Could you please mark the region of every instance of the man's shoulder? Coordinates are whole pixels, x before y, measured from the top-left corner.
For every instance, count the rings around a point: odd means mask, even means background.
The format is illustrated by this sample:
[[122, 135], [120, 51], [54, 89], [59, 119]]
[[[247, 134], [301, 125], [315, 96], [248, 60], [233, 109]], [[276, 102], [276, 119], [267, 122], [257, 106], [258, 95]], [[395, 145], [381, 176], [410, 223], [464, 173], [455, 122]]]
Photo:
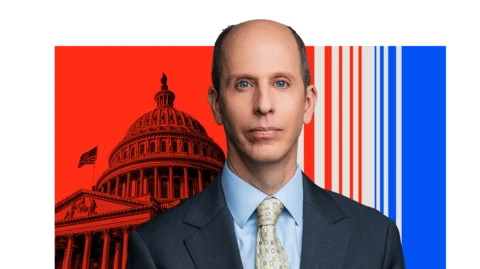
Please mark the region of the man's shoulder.
[[[185, 219], [192, 207], [192, 205], [199, 196], [198, 194], [184, 200], [177, 205], [159, 214], [155, 217], [138, 226], [131, 234], [129, 241], [129, 258], [131, 263], [135, 265], [131, 268], [166, 268], [174, 264], [178, 264], [183, 268], [193, 268], [192, 261], [184, 258], [189, 257], [187, 249], [185, 247], [185, 240], [192, 235], [198, 232], [198, 227], [190, 224]], [[150, 267], [145, 265], [150, 261]]]
[[164, 237], [169, 235], [173, 233], [178, 233], [184, 230], [188, 230], [189, 225], [185, 224], [183, 221], [192, 203], [197, 197], [197, 194], [182, 201], [177, 205], [159, 214], [155, 217], [149, 220], [138, 226], [135, 230], [144, 240], [147, 238]]
[[366, 225], [370, 225], [374, 224], [381, 225], [386, 225], [390, 224], [391, 219], [381, 213], [377, 210], [367, 205], [365, 205], [343, 195], [323, 188], [312, 182], [309, 178], [305, 176], [305, 188], [308, 193], [305, 199], [309, 202], [315, 204], [318, 208], [322, 208], [323, 214], [334, 216], [335, 217], [329, 219], [333, 221], [340, 220], [340, 219], [355, 223], [362, 223]]
[[213, 181], [202, 191], [182, 201], [177, 205], [161, 213], [155, 217], [138, 226], [135, 230], [142, 239], [149, 238], [154, 238], [158, 239], [162, 238], [163, 243], [167, 238], [176, 241], [183, 240], [197, 231], [204, 223], [201, 221], [207, 221], [214, 217], [217, 212], [223, 208], [222, 201], [223, 192], [221, 190], [220, 182], [217, 174], [217, 178]]
[[388, 226], [392, 224], [392, 220], [388, 217], [383, 214], [376, 209], [358, 202], [350, 198], [340, 194], [328, 190], [324, 190], [329, 197], [335, 202], [345, 215], [345, 220], [356, 224], [356, 226], [377, 227], [384, 227]]

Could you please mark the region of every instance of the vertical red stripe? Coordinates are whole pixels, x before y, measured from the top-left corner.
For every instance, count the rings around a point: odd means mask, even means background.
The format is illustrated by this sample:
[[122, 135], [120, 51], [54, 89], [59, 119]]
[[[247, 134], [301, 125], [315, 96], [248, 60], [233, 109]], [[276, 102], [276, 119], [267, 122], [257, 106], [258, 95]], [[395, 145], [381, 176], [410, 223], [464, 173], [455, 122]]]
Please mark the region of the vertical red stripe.
[[359, 192], [358, 199], [359, 197], [359, 202], [362, 203], [362, 48], [360, 45], [358, 48], [358, 97], [359, 101], [358, 108], [358, 139], [359, 143], [358, 148], [358, 175], [359, 179], [358, 180]]
[[[315, 167], [314, 150], [315, 137], [314, 128], [315, 124], [314, 119], [315, 115], [313, 115], [310, 123], [305, 125], [304, 126], [304, 167], [303, 169], [305, 174], [313, 181], [315, 180], [314, 177], [315, 173], [314, 172]], [[315, 47], [311, 46], [306, 47], [311, 77], [310, 85], [314, 85], [314, 48]]]
[[343, 170], [342, 151], [343, 147], [342, 142], [343, 132], [343, 128], [342, 124], [343, 120], [342, 105], [343, 100], [342, 87], [342, 46], [339, 46], [339, 100], [339, 194], [342, 194], [343, 190]]
[[349, 108], [350, 120], [350, 152], [349, 156], [350, 162], [350, 198], [352, 199], [354, 198], [353, 193], [354, 188], [353, 179], [353, 146], [354, 148], [353, 141], [353, 98], [354, 100], [353, 91], [353, 46], [350, 46], [350, 103], [350, 110]]
[[331, 158], [332, 154], [332, 68], [332, 46], [325, 46], [325, 74], [324, 78], [325, 84], [325, 101], [324, 112], [325, 122], [325, 131], [325, 168], [325, 189], [330, 190], [332, 189], [332, 162]]

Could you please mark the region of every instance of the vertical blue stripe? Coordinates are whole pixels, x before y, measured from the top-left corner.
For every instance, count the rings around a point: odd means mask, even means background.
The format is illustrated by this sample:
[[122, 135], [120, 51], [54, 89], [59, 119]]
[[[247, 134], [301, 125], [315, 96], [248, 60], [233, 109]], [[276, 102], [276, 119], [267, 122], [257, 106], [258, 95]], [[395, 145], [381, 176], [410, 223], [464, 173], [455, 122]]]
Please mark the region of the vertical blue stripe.
[[377, 154], [376, 149], [377, 151], [377, 135], [376, 137], [377, 131], [377, 120], [376, 122], [377, 116], [377, 109], [376, 94], [377, 86], [376, 82], [377, 74], [377, 61], [376, 63], [377, 55], [377, 48], [375, 45], [374, 52], [374, 207], [377, 208], [377, 191], [376, 193], [377, 183]]
[[402, 237], [405, 257], [408, 268], [446, 268], [446, 47], [404, 47], [402, 51], [402, 228], [403, 232]]
[[396, 221], [396, 46], [389, 46], [388, 49], [388, 120], [388, 193], [388, 214], [390, 218]]
[[380, 48], [380, 113], [380, 168], [380, 212], [384, 213], [384, 48], [382, 45]]

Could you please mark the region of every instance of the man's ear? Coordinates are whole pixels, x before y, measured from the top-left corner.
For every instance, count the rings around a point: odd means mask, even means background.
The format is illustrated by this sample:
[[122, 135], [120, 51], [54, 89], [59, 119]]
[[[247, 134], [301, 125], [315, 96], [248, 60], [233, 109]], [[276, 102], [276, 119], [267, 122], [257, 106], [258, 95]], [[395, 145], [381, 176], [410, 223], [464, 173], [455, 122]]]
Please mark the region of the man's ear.
[[208, 94], [208, 101], [214, 117], [216, 122], [219, 126], [223, 124], [222, 113], [218, 92], [212, 85], [209, 89]]
[[315, 86], [314, 85], [310, 85], [307, 87], [305, 100], [304, 113], [303, 118], [304, 124], [308, 124], [311, 120], [315, 109], [317, 98], [317, 90]]

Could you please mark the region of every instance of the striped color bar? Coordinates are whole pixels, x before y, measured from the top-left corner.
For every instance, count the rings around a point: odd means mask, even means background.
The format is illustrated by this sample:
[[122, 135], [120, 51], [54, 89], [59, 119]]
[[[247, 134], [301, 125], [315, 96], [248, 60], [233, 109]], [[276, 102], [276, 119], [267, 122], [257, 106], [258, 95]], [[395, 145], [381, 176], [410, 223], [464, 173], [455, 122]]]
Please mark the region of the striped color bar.
[[[330, 47], [314, 47], [314, 77], [318, 92], [318, 100], [314, 120], [304, 128], [299, 145], [299, 163], [316, 184], [374, 208], [395, 220], [401, 231], [401, 204], [401, 173], [396, 172], [401, 170], [401, 146], [401, 120], [397, 120], [401, 115], [401, 97], [401, 75], [401, 47], [381, 47], [334, 46]], [[307, 164], [305, 150], [313, 148], [313, 161]]]
[[446, 241], [445, 234], [446, 158], [445, 135], [446, 47], [407, 47], [385, 46], [366, 47], [348, 46], [309, 47], [308, 53], [314, 64], [312, 73], [318, 93], [317, 104], [313, 121], [305, 126], [299, 139], [298, 161], [307, 175], [319, 186], [338, 193], [378, 210], [395, 221], [402, 237], [405, 258], [409, 268], [444, 268], [445, 260], [437, 258], [445, 255]]

